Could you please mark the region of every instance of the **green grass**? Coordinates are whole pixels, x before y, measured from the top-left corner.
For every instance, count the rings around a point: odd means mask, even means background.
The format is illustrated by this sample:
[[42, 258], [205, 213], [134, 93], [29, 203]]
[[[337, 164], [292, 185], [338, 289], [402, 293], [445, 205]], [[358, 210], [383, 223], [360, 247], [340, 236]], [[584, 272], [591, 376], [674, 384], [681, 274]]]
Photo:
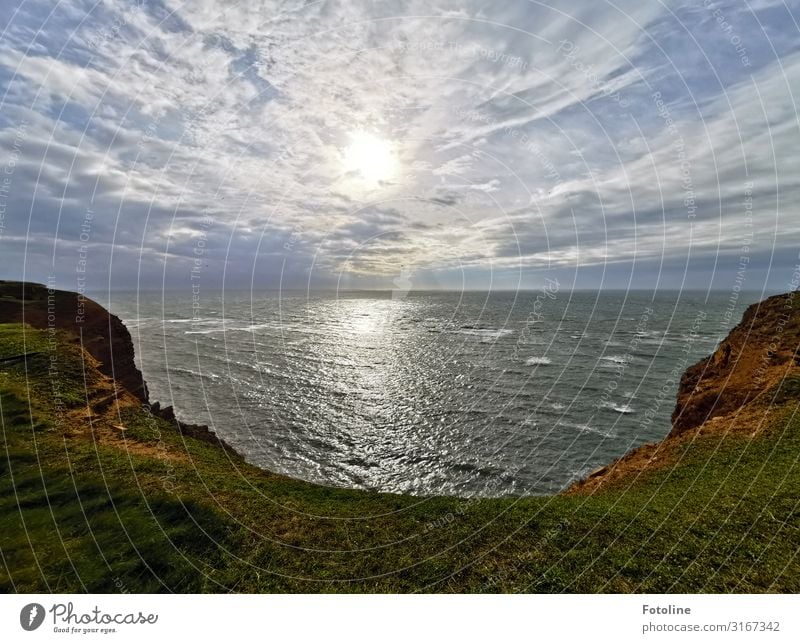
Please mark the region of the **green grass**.
[[[703, 437], [677, 449], [678, 464], [619, 484], [595, 495], [473, 500], [413, 497], [320, 487], [265, 472], [210, 444], [179, 435], [171, 425], [138, 408], [125, 410], [120, 418], [134, 451], [103, 444], [87, 436], [66, 437], [50, 393], [53, 389], [47, 354], [0, 370], [0, 424], [3, 448], [0, 458], [0, 591], [49, 592], [355, 591], [562, 592], [800, 592], [800, 514], [798, 508], [800, 437], [796, 384], [788, 383], [780, 392], [784, 406], [767, 429], [755, 439], [741, 435]], [[58, 336], [57, 380], [63, 406], [76, 409], [86, 402], [81, 352], [65, 336]], [[49, 349], [47, 333], [20, 326], [0, 325], [0, 356]]]

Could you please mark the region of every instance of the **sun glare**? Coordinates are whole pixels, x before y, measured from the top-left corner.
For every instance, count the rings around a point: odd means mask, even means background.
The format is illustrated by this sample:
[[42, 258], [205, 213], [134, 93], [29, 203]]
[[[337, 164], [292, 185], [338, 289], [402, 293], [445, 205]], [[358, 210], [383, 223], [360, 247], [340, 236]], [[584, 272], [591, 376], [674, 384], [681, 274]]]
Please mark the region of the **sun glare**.
[[397, 163], [395, 150], [391, 142], [372, 133], [360, 130], [351, 133], [349, 146], [345, 149], [344, 158], [345, 170], [349, 173], [358, 173], [366, 182], [377, 183], [390, 179], [396, 173]]

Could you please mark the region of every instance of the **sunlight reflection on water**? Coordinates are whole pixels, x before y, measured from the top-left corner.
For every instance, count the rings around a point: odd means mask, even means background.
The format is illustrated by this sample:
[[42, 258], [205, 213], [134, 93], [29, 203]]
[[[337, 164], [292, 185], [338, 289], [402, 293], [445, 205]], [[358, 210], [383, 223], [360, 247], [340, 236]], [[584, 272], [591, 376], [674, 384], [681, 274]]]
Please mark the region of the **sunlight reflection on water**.
[[[210, 425], [254, 464], [324, 484], [420, 494], [497, 495], [552, 492], [638, 444], [661, 438], [668, 430], [675, 393], [659, 401], [655, 395], [675, 365], [689, 364], [713, 349], [720, 332], [718, 314], [725, 300], [704, 302], [691, 295], [661, 294], [653, 301], [649, 294], [572, 293], [549, 302], [541, 321], [531, 326], [532, 293], [411, 293], [401, 298], [366, 293], [280, 297], [275, 292], [251, 300], [249, 293], [226, 293], [224, 302], [211, 298], [205, 305], [203, 319], [189, 320], [190, 301], [179, 298], [141, 300], [120, 296], [114, 306], [132, 330], [139, 360], [155, 401], [174, 405], [181, 419]], [[686, 335], [698, 309], [708, 310], [708, 320], [686, 353]], [[649, 408], [653, 421], [643, 421]]]

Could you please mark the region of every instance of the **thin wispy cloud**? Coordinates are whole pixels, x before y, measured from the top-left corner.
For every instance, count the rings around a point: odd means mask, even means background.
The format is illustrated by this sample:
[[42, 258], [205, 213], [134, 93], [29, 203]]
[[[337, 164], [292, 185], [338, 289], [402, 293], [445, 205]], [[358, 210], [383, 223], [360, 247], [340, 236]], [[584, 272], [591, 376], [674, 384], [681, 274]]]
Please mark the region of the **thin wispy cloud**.
[[[6, 10], [0, 41], [0, 147], [7, 184], [3, 196], [0, 267], [5, 276], [43, 280], [56, 272], [63, 287], [70, 287], [78, 251], [87, 248], [92, 287], [183, 284], [200, 256], [208, 283], [251, 285], [388, 287], [402, 271], [419, 287], [460, 287], [465, 273], [470, 287], [536, 285], [547, 273], [559, 274], [581, 285], [625, 286], [634, 272], [641, 283], [678, 286], [687, 270], [701, 277], [692, 285], [726, 287], [744, 252], [753, 286], [780, 288], [797, 260], [800, 134], [796, 103], [800, 82], [797, 2], [598, 2], [575, 8], [574, 3], [354, 2], [178, 2], [150, 0], [71, 2], [20, 2]], [[353, 136], [368, 142], [353, 161]], [[742, 241], [752, 221], [752, 241]]]

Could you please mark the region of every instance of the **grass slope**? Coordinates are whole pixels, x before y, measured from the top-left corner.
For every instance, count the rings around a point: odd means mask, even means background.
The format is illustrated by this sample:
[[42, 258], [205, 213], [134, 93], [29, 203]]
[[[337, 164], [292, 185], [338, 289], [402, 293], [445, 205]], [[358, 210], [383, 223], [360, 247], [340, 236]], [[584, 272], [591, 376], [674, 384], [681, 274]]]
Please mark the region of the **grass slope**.
[[65, 335], [11, 324], [0, 325], [0, 358], [37, 352], [26, 360], [0, 364], [0, 591], [37, 592], [220, 592], [354, 592], [454, 591], [459, 592], [800, 592], [800, 507], [800, 420], [796, 413], [800, 381], [786, 381], [766, 413], [767, 423], [757, 434], [701, 435], [666, 446], [663, 457], [673, 464], [620, 480], [592, 495], [473, 500], [411, 497], [321, 487], [260, 471], [226, 450], [179, 434], [172, 425], [124, 399], [90, 422], [84, 417], [95, 403], [92, 391], [107, 384], [90, 357]]

